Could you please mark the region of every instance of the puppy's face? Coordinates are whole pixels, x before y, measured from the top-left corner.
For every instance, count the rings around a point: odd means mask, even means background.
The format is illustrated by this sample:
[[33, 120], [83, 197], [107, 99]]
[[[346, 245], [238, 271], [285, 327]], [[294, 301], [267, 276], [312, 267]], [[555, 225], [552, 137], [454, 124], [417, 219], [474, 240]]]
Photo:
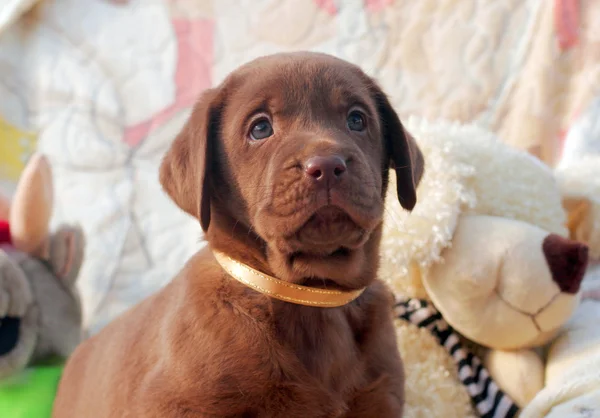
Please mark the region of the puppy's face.
[[226, 214], [247, 231], [253, 231], [263, 242], [269, 263], [278, 276], [287, 280], [328, 279], [343, 287], [361, 287], [361, 279], [377, 267], [378, 247], [388, 169], [393, 164], [398, 173], [398, 197], [405, 208], [412, 209], [415, 203], [415, 188], [422, 172], [422, 158], [412, 139], [406, 134], [385, 96], [374, 83], [355, 66], [324, 54], [296, 53], [264, 57], [242, 67], [227, 78], [221, 86], [204, 94], [183, 131], [174, 144], [161, 169], [161, 180], [167, 191], [184, 210], [200, 218], [203, 228], [208, 230], [211, 210]]

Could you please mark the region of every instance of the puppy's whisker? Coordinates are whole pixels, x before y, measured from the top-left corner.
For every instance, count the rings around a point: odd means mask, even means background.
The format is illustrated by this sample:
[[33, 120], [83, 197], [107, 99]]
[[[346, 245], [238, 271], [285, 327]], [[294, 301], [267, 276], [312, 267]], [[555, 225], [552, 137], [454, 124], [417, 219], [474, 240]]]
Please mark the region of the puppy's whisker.
[[[251, 232], [254, 236], [254, 242], [262, 240], [252, 225], [247, 225], [249, 226], [243, 225], [246, 230], [246, 237], [250, 237]], [[235, 232], [237, 226], [242, 224], [240, 222], [237, 218], [234, 224], [231, 229], [230, 236], [234, 239], [237, 235]]]
[[231, 237], [235, 237], [235, 229], [239, 223], [239, 220], [236, 220], [232, 228], [231, 233]]
[[384, 223], [385, 221], [386, 220], [390, 220], [394, 223], [394, 227], [398, 229], [402, 229], [402, 226], [396, 217], [396, 216], [384, 203], [384, 208], [383, 206], [384, 211], [388, 216], [384, 218]]

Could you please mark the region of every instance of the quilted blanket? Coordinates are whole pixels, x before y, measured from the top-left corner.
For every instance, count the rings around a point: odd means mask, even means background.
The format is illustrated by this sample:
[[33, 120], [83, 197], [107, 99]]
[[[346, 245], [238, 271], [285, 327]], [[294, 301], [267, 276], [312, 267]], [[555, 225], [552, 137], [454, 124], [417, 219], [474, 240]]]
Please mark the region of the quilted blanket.
[[198, 93], [223, 79], [229, 71], [254, 57], [279, 51], [306, 49], [330, 53], [359, 64], [380, 82], [403, 117], [409, 115], [477, 122], [496, 131], [509, 143], [532, 152], [551, 164], [558, 160], [565, 131], [600, 91], [600, 31], [600, 2], [588, 0], [446, 0], [132, 0], [3, 0], [0, 4], [0, 190], [9, 195], [28, 155], [36, 148], [47, 154], [54, 168], [56, 199], [53, 222], [80, 222], [89, 242], [80, 282], [87, 328], [92, 334], [125, 309], [166, 284], [192, 253], [203, 245], [200, 227], [172, 204], [158, 186], [157, 169], [161, 157], [183, 123]]

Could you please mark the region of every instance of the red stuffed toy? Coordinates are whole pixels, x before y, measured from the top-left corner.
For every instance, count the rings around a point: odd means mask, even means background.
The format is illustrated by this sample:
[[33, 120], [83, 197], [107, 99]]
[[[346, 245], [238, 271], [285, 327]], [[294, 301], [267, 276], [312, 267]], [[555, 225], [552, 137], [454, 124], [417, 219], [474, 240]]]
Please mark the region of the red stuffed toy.
[[11, 236], [10, 231], [10, 226], [8, 221], [4, 220], [0, 220], [0, 244], [12, 244]]

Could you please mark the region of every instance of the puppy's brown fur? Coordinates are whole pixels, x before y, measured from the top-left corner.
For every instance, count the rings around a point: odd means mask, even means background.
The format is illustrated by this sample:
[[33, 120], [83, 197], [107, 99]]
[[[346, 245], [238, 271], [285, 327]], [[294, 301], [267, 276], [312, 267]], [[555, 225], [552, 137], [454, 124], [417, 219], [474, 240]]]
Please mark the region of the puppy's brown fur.
[[[66, 366], [55, 405], [54, 417], [299, 417], [400, 417], [403, 404], [403, 371], [392, 326], [390, 293], [375, 279], [388, 170], [391, 165], [397, 171], [398, 199], [407, 210], [415, 205], [415, 188], [422, 174], [422, 156], [378, 86], [355, 66], [324, 54], [295, 53], [260, 58], [236, 70], [217, 88], [205, 92], [163, 162], [160, 177], [165, 190], [182, 209], [201, 220], [210, 246], [279, 279], [300, 284], [353, 289], [368, 287], [358, 299], [340, 308], [314, 308], [282, 302], [257, 293], [226, 275], [208, 250], [197, 253], [166, 288], [129, 311], [79, 347]], [[347, 170], [320, 183], [306, 170], [314, 156], [342, 158]], [[253, 140], [250, 133], [257, 120], [270, 122], [274, 133], [265, 139]], [[347, 116], [354, 111], [363, 116], [363, 130], [349, 129], [359, 122]]]

